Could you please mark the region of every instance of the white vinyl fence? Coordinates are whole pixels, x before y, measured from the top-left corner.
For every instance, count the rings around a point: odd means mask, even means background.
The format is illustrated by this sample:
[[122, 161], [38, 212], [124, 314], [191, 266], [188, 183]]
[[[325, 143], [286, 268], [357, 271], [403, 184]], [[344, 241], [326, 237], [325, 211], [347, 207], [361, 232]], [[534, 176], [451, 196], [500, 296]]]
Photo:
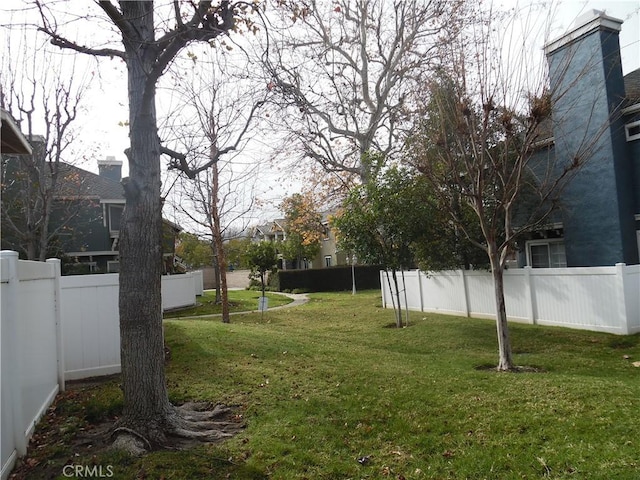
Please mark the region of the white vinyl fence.
[[[17, 252], [2, 251], [0, 255], [1, 305], [0, 343], [1, 369], [0, 449], [1, 479], [7, 479], [17, 457], [25, 454], [28, 441], [38, 420], [53, 401], [57, 393], [65, 388], [65, 381], [120, 372], [120, 351], [118, 297], [118, 274], [67, 276], [60, 276], [60, 261], [55, 258], [44, 263], [18, 260]], [[163, 310], [196, 304], [196, 295], [202, 294], [202, 272], [193, 272], [188, 274], [162, 277]]]
[[[640, 265], [627, 266], [622, 263], [612, 267], [535, 269], [529, 268], [506, 270], [504, 276], [506, 309], [509, 320], [541, 325], [558, 326], [626, 335], [640, 332]], [[401, 305], [413, 310], [481, 318], [495, 318], [495, 301], [491, 273], [482, 271], [453, 271], [428, 273], [413, 270], [398, 274]], [[391, 286], [390, 290], [386, 272], [381, 271], [381, 282], [383, 306], [392, 308], [391, 291], [396, 293], [390, 273]]]
[[[116, 373], [120, 372], [120, 350], [118, 300], [119, 278], [118, 274], [100, 274], [96, 275], [68, 276], [61, 277], [61, 314], [64, 333], [63, 348], [65, 372], [65, 379], [72, 380]], [[202, 272], [192, 272], [182, 275], [162, 276], [162, 301], [163, 311], [187, 306], [195, 305], [195, 296], [202, 294]]]
[[0, 259], [1, 295], [0, 355], [1, 359], [1, 442], [2, 480], [7, 478], [17, 457], [24, 455], [35, 424], [53, 401], [63, 382], [62, 364], [60, 360], [61, 338], [61, 328], [59, 312], [56, 307], [56, 283], [60, 276], [60, 260], [53, 260], [46, 263], [18, 261], [18, 254], [14, 252], [3, 252]]

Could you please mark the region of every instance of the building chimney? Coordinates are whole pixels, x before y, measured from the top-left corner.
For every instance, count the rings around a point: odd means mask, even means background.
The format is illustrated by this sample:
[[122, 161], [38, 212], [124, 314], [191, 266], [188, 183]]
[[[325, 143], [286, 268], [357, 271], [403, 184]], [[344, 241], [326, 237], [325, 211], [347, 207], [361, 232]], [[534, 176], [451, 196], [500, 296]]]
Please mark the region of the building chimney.
[[108, 156], [103, 160], [98, 160], [99, 175], [103, 177], [107, 178], [116, 182], [121, 182], [122, 168], [123, 162], [119, 160], [116, 160], [114, 156]]
[[605, 12], [593, 9], [578, 17], [569, 31], [557, 39], [552, 41], [545, 45], [544, 49], [547, 56], [551, 55], [563, 47], [570, 45], [574, 45], [578, 42], [582, 41], [585, 37], [600, 31], [605, 32], [614, 33], [616, 40], [620, 31], [623, 21], [606, 15]]
[[570, 31], [544, 46], [549, 68], [550, 90], [553, 105], [552, 116], [556, 158], [559, 163], [568, 162], [577, 157], [586, 162], [563, 193], [563, 217], [567, 261], [570, 266], [629, 264], [638, 262], [632, 189], [632, 164], [627, 157], [623, 125], [619, 110], [625, 99], [625, 91], [621, 62], [619, 37], [622, 21], [597, 10], [591, 10], [577, 19]]

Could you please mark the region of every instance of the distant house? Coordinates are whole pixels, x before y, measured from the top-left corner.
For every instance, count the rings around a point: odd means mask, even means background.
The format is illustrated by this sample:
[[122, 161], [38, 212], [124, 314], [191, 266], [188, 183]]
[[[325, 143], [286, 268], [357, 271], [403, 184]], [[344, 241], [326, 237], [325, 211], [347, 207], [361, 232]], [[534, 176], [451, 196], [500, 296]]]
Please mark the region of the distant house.
[[[277, 254], [279, 259], [278, 264], [278, 269], [315, 268], [324, 268], [347, 264], [349, 260], [344, 252], [339, 251], [334, 231], [330, 226], [330, 221], [331, 213], [326, 212], [322, 214], [323, 235], [320, 244], [320, 250], [314, 259], [304, 259], [301, 265], [296, 265], [295, 262], [285, 261], [281, 254]], [[256, 242], [263, 241], [269, 241], [277, 243], [286, 240], [287, 236], [286, 229], [287, 223], [285, 219], [276, 219], [268, 223], [263, 224], [253, 228], [251, 236], [252, 241]]]
[[61, 203], [70, 202], [85, 202], [87, 206], [82, 213], [72, 220], [67, 230], [68, 234], [60, 241], [65, 255], [80, 263], [89, 265], [90, 271], [119, 272], [118, 256], [120, 223], [125, 203], [124, 193], [120, 183], [122, 163], [111, 156], [106, 159], [98, 161], [99, 175], [68, 164], [63, 166], [67, 178], [75, 178], [75, 183], [67, 181], [58, 191], [58, 199]]
[[330, 221], [333, 212], [325, 212], [322, 216], [323, 234], [321, 242], [321, 248], [316, 258], [311, 261], [314, 268], [322, 268], [334, 266], [345, 265], [351, 262], [351, 261], [346, 252], [339, 250], [334, 229], [331, 228]]
[[[119, 245], [121, 221], [125, 204], [124, 192], [120, 182], [121, 178], [122, 162], [111, 156], [103, 160], [98, 160], [98, 175], [62, 161], [59, 166], [58, 186], [55, 190], [55, 202], [49, 226], [50, 230], [56, 229], [56, 253], [72, 263], [71, 268], [79, 271], [115, 273], [119, 271]], [[174, 271], [175, 238], [182, 228], [164, 219], [163, 255], [164, 273], [170, 273]], [[19, 245], [11, 245], [13, 239], [2, 237], [3, 248], [20, 250]]]
[[[121, 221], [125, 203], [124, 193], [121, 184], [122, 161], [109, 157], [103, 160], [98, 160], [98, 175], [68, 164], [63, 165], [69, 174], [65, 175], [67, 179], [76, 177], [82, 188], [81, 193], [76, 193], [76, 197], [65, 197], [65, 193], [73, 194], [77, 187], [75, 183], [69, 183], [59, 191], [59, 201], [90, 200], [94, 201], [70, 226], [69, 240], [63, 242], [65, 254], [83, 264], [88, 264], [92, 270], [103, 272], [119, 272], [119, 244]], [[174, 269], [175, 245], [177, 234], [183, 229], [174, 223], [163, 219], [163, 273], [173, 273]]]
[[268, 241], [276, 242], [286, 240], [286, 219], [276, 219], [271, 222], [254, 227], [252, 232], [251, 239], [253, 242]]
[[545, 50], [548, 59], [552, 91], [564, 92], [559, 98], [552, 98], [553, 112], [546, 132], [537, 143], [540, 149], [537, 154], [568, 162], [581, 142], [595, 142], [587, 146], [591, 157], [563, 193], [561, 208], [545, 229], [534, 233], [520, 243], [517, 261], [518, 266], [547, 267], [610, 266], [617, 263], [638, 264], [640, 245], [640, 69], [623, 76], [618, 35], [623, 22], [594, 10], [579, 19], [571, 31], [546, 45]]

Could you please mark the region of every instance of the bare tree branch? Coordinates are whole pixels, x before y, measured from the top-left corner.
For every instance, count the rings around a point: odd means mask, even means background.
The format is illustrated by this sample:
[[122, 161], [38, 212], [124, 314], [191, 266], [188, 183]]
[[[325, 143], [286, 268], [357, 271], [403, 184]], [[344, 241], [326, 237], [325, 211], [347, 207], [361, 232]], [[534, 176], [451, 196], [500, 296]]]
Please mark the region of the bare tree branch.
[[[339, 169], [357, 174], [363, 180], [371, 175], [361, 160], [366, 151], [377, 152], [393, 157], [404, 135], [402, 128], [408, 113], [407, 95], [418, 87], [418, 80], [438, 64], [434, 49], [445, 32], [457, 30], [465, 19], [466, 12], [463, 3], [441, 1], [377, 2], [366, 0], [334, 2], [329, 9], [327, 4], [311, 0], [307, 2], [279, 2], [299, 25], [295, 36], [286, 30], [286, 25], [279, 31], [265, 60], [266, 70], [288, 116], [296, 115], [298, 123], [291, 122], [291, 128], [305, 155], [332, 169]], [[342, 142], [334, 142], [333, 137], [339, 137]], [[328, 156], [327, 150], [335, 151]]]

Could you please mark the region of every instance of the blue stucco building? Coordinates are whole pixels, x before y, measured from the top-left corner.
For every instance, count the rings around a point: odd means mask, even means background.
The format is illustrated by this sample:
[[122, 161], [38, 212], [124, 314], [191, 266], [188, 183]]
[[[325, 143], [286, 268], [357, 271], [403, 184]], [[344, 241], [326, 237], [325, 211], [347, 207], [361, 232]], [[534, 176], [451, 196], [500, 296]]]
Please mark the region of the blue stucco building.
[[619, 34], [623, 22], [594, 10], [579, 18], [570, 32], [544, 46], [549, 66], [552, 115], [545, 134], [539, 144], [542, 150], [557, 162], [571, 162], [575, 157], [586, 158], [586, 162], [563, 192], [560, 207], [545, 229], [532, 234], [520, 244], [519, 266], [549, 267], [611, 266], [617, 263], [638, 264], [640, 245], [640, 69], [623, 76], [620, 54]]

